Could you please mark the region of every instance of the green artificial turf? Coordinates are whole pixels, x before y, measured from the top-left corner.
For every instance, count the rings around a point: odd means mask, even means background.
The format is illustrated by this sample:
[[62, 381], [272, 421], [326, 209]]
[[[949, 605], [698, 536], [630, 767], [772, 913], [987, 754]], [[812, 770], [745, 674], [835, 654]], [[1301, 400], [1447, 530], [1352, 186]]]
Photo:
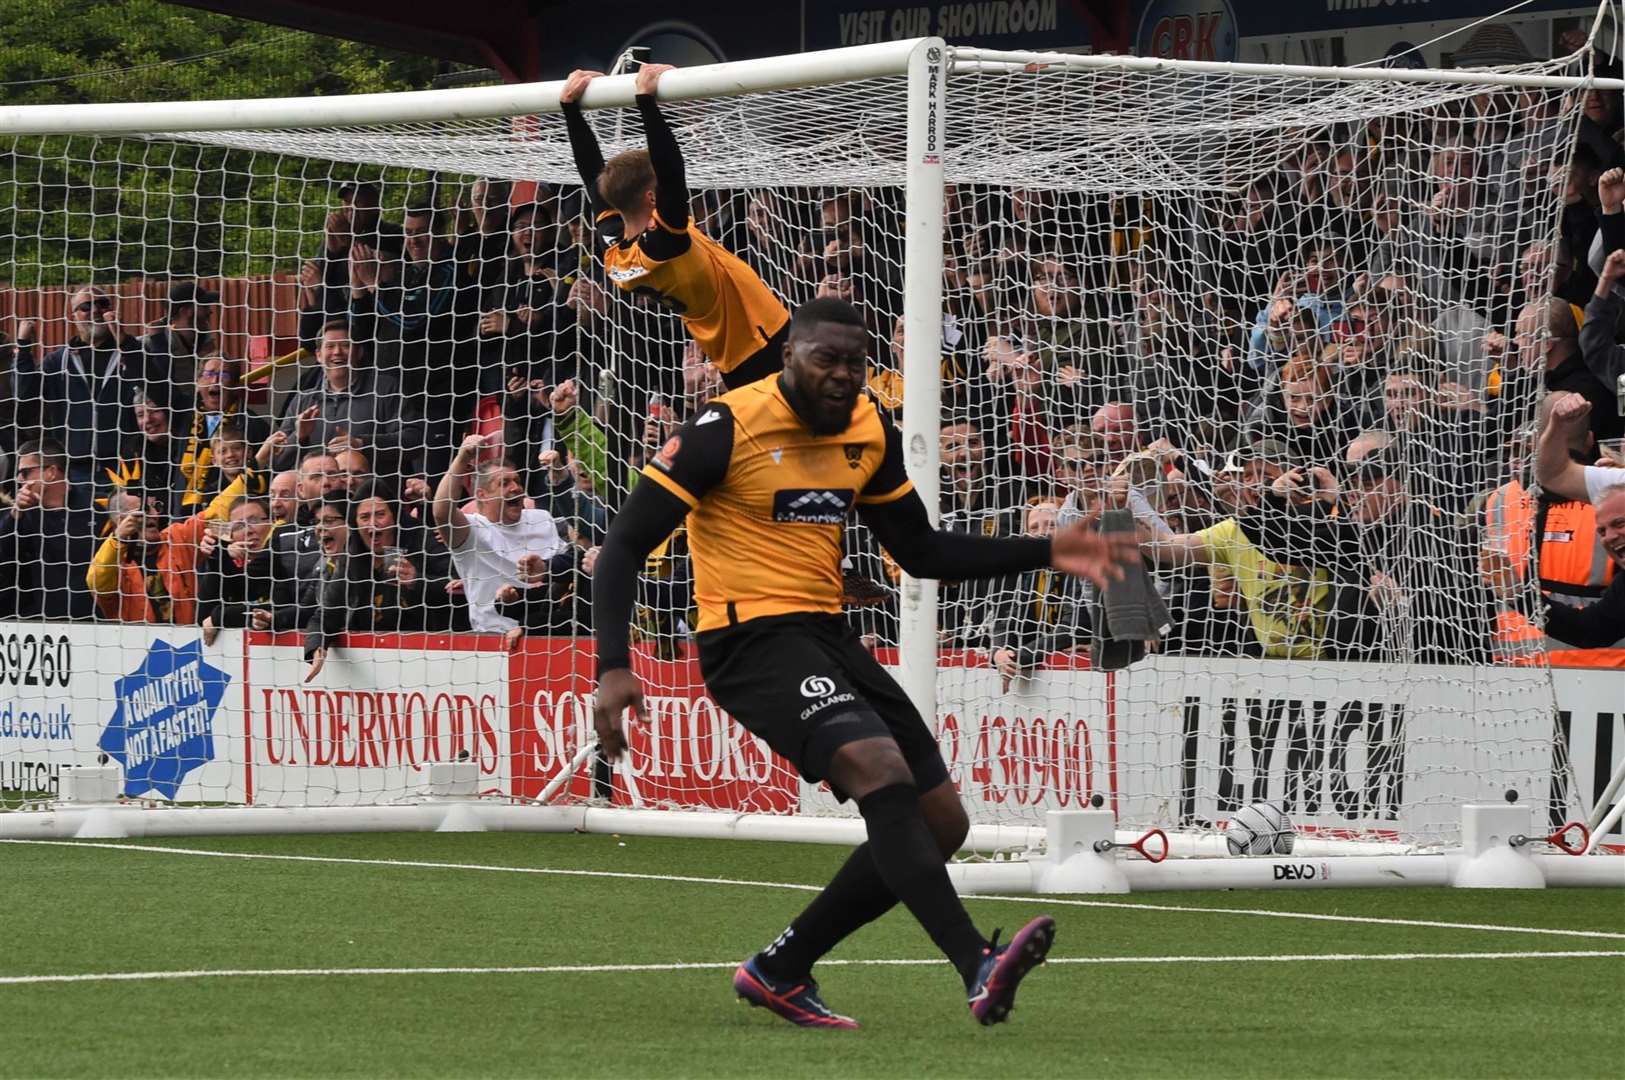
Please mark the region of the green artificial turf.
[[[0, 985], [0, 1076], [1125, 1076], [1598, 1077], [1618, 1074], [1617, 1047], [1599, 1035], [1614, 1022], [1625, 957], [1533, 959], [1049, 964], [1024, 983], [1011, 1023], [985, 1030], [970, 1021], [958, 980], [943, 961], [918, 966], [828, 965], [818, 972], [830, 1005], [863, 1021], [861, 1032], [804, 1031], [734, 1002], [727, 969], [276, 977]], [[734, 963], [771, 939], [811, 894], [755, 885], [369, 864], [227, 859], [97, 847], [0, 845], [6, 905], [0, 975], [247, 969]], [[1079, 907], [1060, 898], [967, 901], [980, 927], [1011, 930], [1041, 911], [1060, 924], [1053, 958], [1625, 951], [1625, 894], [1619, 891], [1469, 892], [1445, 889], [1302, 892], [1162, 893]], [[606, 837], [469, 834], [224, 838], [119, 842], [134, 846], [820, 885], [846, 854], [832, 847]], [[831, 960], [933, 959], [932, 945], [904, 913], [894, 912], [841, 946]], [[1610, 938], [1274, 918], [1211, 910], [1219, 907], [1602, 932]]]

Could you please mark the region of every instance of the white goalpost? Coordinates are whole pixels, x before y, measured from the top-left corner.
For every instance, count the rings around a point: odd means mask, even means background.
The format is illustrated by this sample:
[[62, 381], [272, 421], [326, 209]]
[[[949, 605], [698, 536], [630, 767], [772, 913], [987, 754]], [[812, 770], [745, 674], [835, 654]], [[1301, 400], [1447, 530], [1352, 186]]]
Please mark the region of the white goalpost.
[[[1060, 892], [1421, 884], [1473, 887], [1625, 886], [1617, 840], [1567, 823], [1620, 824], [1597, 791], [1615, 765], [1590, 753], [1567, 717], [1625, 687], [1605, 671], [1554, 684], [1552, 643], [1533, 618], [1528, 530], [1499, 511], [1526, 496], [1539, 383], [1523, 360], [1552, 333], [1544, 313], [1585, 94], [1625, 88], [1593, 74], [1591, 52], [1518, 68], [1440, 71], [1247, 65], [963, 49], [924, 39], [668, 71], [658, 95], [684, 154], [697, 227], [740, 255], [791, 308], [819, 294], [851, 298], [872, 320], [873, 393], [899, 420], [911, 479], [940, 527], [988, 535], [1033, 532], [1121, 506], [1148, 532], [1146, 588], [1168, 613], [1149, 647], [1097, 634], [1107, 606], [1092, 590], [1035, 576], [984, 584], [911, 580], [854, 523], [844, 559], [852, 619], [933, 727], [974, 824], [956, 879], [964, 889]], [[95, 595], [65, 619], [41, 596], [1, 625], [0, 838], [395, 830], [585, 831], [847, 843], [861, 838], [861, 820], [742, 732], [705, 696], [692, 650], [691, 581], [681, 537], [651, 561], [639, 594], [636, 659], [650, 708], [620, 769], [602, 767], [592, 745], [591, 553], [639, 468], [718, 386], [675, 315], [598, 277], [555, 82], [356, 97], [1, 108], [0, 246], [13, 341], [14, 462], [65, 440], [68, 508], [99, 530], [75, 549]], [[560, 530], [546, 625], [512, 648], [474, 631], [415, 480], [432, 490], [461, 431], [483, 423]], [[95, 327], [74, 314], [93, 284], [140, 346], [144, 374], [120, 390], [126, 425], [75, 457], [73, 402], [49, 375], [48, 354]], [[307, 434], [290, 400], [332, 392], [323, 363], [299, 364], [330, 318], [349, 318], [371, 381], [368, 427]], [[223, 295], [220, 324], [158, 365], [141, 335], [177, 282], [195, 280]], [[254, 540], [234, 569], [212, 553], [256, 496], [275, 518], [278, 474], [291, 474], [286, 523], [272, 532], [262, 601], [223, 580], [254, 565]], [[607, 155], [642, 143], [630, 75], [596, 78], [582, 100]], [[1290, 847], [1235, 857], [1226, 841], [1242, 808], [1269, 802], [1292, 821]], [[324, 585], [371, 561], [365, 614], [323, 625]], [[170, 529], [141, 556], [106, 547], [129, 497]], [[389, 511], [388, 537], [347, 509], [324, 525], [325, 476]], [[313, 674], [304, 635], [313, 624], [343, 630]], [[276, 427], [291, 433], [261, 464], [225, 465], [234, 436], [250, 460]], [[17, 596], [58, 579], [15, 556]]]

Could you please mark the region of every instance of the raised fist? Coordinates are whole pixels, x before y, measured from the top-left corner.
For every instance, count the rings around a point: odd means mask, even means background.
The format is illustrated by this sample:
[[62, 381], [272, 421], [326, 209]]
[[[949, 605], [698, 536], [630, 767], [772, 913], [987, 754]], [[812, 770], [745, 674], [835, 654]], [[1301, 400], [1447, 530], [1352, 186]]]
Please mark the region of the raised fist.
[[577, 406], [578, 397], [574, 379], [566, 379], [555, 388], [550, 397], [550, 405], [555, 413], [564, 414]]
[[1555, 425], [1578, 426], [1586, 421], [1592, 406], [1590, 401], [1578, 393], [1570, 392], [1561, 395], [1553, 404], [1551, 419]]
[[1610, 253], [1603, 266], [1600, 281], [1615, 282], [1625, 277], [1625, 248]]
[[521, 581], [527, 585], [535, 585], [543, 583], [546, 579], [548, 567], [547, 561], [541, 554], [530, 553], [521, 557], [516, 564], [517, 573]]
[[1614, 167], [1602, 173], [1598, 180], [1598, 195], [1604, 213], [1612, 214], [1620, 211], [1625, 204], [1625, 169]]

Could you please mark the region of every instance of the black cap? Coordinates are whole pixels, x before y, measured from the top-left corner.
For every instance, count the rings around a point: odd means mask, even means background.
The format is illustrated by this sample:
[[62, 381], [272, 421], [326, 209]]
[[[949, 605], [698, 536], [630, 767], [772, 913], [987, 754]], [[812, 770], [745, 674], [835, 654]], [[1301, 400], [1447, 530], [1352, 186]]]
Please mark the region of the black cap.
[[168, 296], [169, 303], [172, 307], [187, 304], [213, 304], [219, 302], [220, 293], [200, 287], [195, 281], [175, 283], [171, 286]]

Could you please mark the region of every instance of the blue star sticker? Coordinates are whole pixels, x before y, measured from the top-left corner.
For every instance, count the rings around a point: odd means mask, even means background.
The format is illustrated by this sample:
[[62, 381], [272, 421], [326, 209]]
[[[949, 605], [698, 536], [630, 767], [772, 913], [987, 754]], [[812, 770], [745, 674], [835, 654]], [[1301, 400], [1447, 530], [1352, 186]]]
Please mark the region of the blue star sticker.
[[140, 667], [116, 682], [117, 706], [97, 745], [123, 766], [126, 794], [136, 796], [150, 791], [173, 801], [187, 774], [214, 758], [212, 721], [231, 680], [229, 673], [203, 662], [201, 639], [177, 647], [155, 639]]

